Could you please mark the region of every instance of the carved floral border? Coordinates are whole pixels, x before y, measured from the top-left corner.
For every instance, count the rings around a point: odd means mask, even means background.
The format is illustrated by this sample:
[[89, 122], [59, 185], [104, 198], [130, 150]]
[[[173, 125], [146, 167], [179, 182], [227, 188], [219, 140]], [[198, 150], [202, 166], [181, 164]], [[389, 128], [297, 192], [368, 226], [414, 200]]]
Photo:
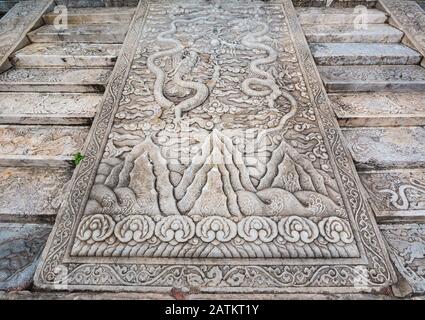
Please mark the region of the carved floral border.
[[[258, 258], [259, 265], [206, 265], [195, 261], [191, 265], [178, 264], [172, 265], [125, 263], [74, 263], [70, 257], [69, 241], [75, 236], [76, 228], [83, 210], [110, 132], [133, 57], [137, 48], [139, 36], [142, 31], [150, 0], [141, 0], [132, 21], [120, 56], [115, 67], [102, 102], [101, 109], [96, 117], [85, 146], [85, 160], [78, 166], [71, 182], [71, 190], [61, 209], [37, 270], [35, 281], [37, 287], [52, 289], [63, 289], [62, 284], [66, 285], [65, 289], [108, 290], [119, 290], [147, 292], [169, 291], [173, 287], [196, 287], [202, 292], [253, 292], [308, 291], [325, 290], [331, 288], [333, 292], [344, 291], [363, 291], [389, 286], [394, 280], [394, 274], [387, 253], [371, 211], [365, 200], [365, 196], [354, 166], [341, 138], [342, 135], [337, 123], [296, 15], [295, 10], [290, 0], [272, 0], [272, 3], [281, 3], [307, 85], [308, 91], [317, 113], [319, 126], [326, 137], [325, 141], [327, 149], [334, 155], [333, 164], [340, 188], [344, 189], [343, 195], [346, 205], [351, 208], [351, 223], [354, 231], [357, 231], [364, 251], [362, 254], [365, 264], [326, 264], [326, 260], [321, 259], [322, 265], [303, 263], [296, 260], [291, 264], [283, 265], [262, 265]], [[168, 0], [161, 0], [154, 3], [164, 2]]]

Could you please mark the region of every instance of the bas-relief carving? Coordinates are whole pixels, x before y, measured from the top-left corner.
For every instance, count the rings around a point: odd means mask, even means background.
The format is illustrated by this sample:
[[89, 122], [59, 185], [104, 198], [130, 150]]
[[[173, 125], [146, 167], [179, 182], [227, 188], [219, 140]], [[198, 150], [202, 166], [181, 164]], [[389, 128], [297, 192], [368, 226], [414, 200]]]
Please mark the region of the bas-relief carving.
[[[331, 115], [317, 109], [326, 103], [305, 39], [293, 37], [300, 29], [291, 3], [287, 1], [214, 3], [196, 1], [179, 3], [150, 3], [142, 2], [125, 44], [136, 51], [134, 55], [124, 53], [118, 63], [101, 113], [95, 124], [94, 141], [106, 134], [104, 152], [97, 167], [91, 166], [93, 183], [81, 215], [74, 223], [75, 235], [67, 246], [70, 261], [67, 280], [76, 286], [93, 284], [93, 274], [102, 273], [101, 285], [120, 283], [125, 286], [160, 287], [198, 285], [218, 289], [232, 287], [263, 288], [300, 286], [353, 286], [357, 280], [359, 286], [389, 283], [390, 275], [382, 255], [368, 257], [374, 267], [380, 265], [378, 273], [368, 274], [366, 265], [336, 267], [328, 266], [342, 258], [360, 258], [365, 246], [376, 246], [380, 241], [369, 244], [359, 239], [353, 225], [352, 211], [366, 221], [359, 231], [377, 238], [352, 173], [345, 151], [341, 148], [334, 120], [325, 117]], [[77, 264], [79, 257], [87, 261], [92, 257], [137, 258], [144, 263], [127, 267], [119, 264]], [[283, 265], [270, 258], [321, 258], [324, 265]], [[53, 265], [48, 262], [41, 275], [44, 281], [54, 281]], [[114, 118], [109, 106], [125, 81]], [[77, 176], [72, 194], [81, 194], [86, 178]], [[99, 150], [88, 147], [86, 165]], [[333, 163], [335, 155], [340, 160], [341, 172]], [[107, 132], [107, 122], [98, 119], [113, 120], [111, 130]], [[322, 131], [321, 125], [329, 126], [329, 131]], [[126, 79], [120, 78], [128, 66]], [[354, 198], [346, 199], [347, 190]], [[63, 214], [72, 220], [70, 211]], [[155, 265], [156, 259], [161, 259], [161, 265]], [[243, 258], [261, 258], [254, 261]], [[201, 257], [206, 265], [199, 264]]]
[[386, 172], [384, 171], [380, 173], [361, 174], [362, 182], [368, 190], [371, 197], [379, 212], [380, 211], [414, 211], [418, 210], [423, 211], [425, 210], [425, 174], [421, 171], [408, 171], [404, 172], [390, 171]]
[[380, 227], [383, 234], [389, 246], [389, 251], [392, 259], [395, 265], [402, 275], [412, 287], [414, 292], [419, 293], [425, 293], [425, 228], [423, 224], [409, 224], [407, 225], [384, 225]]

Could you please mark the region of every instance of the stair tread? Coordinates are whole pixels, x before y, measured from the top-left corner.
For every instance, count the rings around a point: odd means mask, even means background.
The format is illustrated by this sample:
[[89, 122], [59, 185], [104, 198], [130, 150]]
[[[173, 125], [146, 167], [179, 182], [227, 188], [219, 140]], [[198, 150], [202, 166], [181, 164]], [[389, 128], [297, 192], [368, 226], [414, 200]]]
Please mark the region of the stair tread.
[[91, 118], [93, 118], [102, 98], [101, 94], [58, 93], [4, 93], [0, 92], [0, 123], [5, 124], [11, 124], [15, 123], [26, 124], [81, 124], [90, 123]]
[[378, 221], [382, 223], [393, 222], [425, 222], [425, 169], [394, 169], [392, 170], [379, 170], [360, 172], [359, 176], [371, 199], [371, 203]]
[[352, 93], [329, 94], [333, 109], [341, 126], [410, 126], [425, 125], [425, 110], [424, 105], [425, 97], [425, 93], [419, 92], [400, 93], [388, 92], [374, 92], [370, 93], [366, 92]]
[[38, 92], [36, 91], [49, 92], [96, 92], [106, 85], [111, 72], [111, 68], [74, 69], [52, 68], [16, 68], [0, 74], [0, 91], [4, 92], [15, 91]]
[[60, 205], [64, 194], [67, 182], [71, 179], [72, 173], [72, 168], [35, 168], [21, 167], [0, 167], [0, 219], [5, 220], [15, 220], [24, 219], [29, 220], [44, 217], [55, 216]]
[[17, 67], [104, 67], [112, 67], [115, 63], [121, 48], [120, 44], [73, 43], [72, 43], [34, 43], [22, 49], [14, 54], [11, 60]]
[[342, 132], [358, 169], [374, 169], [409, 168], [425, 166], [425, 127], [401, 127], [397, 128], [391, 127], [377, 127], [369, 128], [365, 127], [363, 128], [342, 128]]
[[0, 166], [52, 165], [52, 166], [61, 165], [68, 165], [67, 161], [72, 160], [73, 155], [82, 150], [89, 128], [84, 126], [37, 126], [15, 125], [0, 125]]
[[329, 93], [330, 92], [365, 91], [384, 90], [395, 90], [399, 91], [408, 90], [416, 90], [420, 91], [425, 89], [425, 69], [416, 65], [383, 65], [381, 66], [318, 66], [321, 77]]
[[76, 42], [83, 43], [81, 42], [100, 43], [123, 43], [128, 28], [128, 24], [89, 24], [85, 25], [68, 25], [68, 28], [64, 30], [57, 29], [57, 27], [53, 25], [45, 25], [40, 28], [29, 33], [28, 38], [33, 42], [56, 42], [60, 41], [71, 42]]
[[[319, 7], [299, 7], [297, 9], [296, 8], [300, 23], [303, 25], [310, 24], [315, 24], [319, 23], [324, 24], [349, 24], [354, 22], [358, 20], [359, 14], [354, 8], [341, 8], [325, 7], [327, 8]], [[385, 23], [387, 19], [386, 13], [380, 10], [376, 9], [367, 9], [367, 24]]]
[[[131, 18], [135, 11], [135, 7], [119, 7], [119, 9], [112, 7], [88, 7], [86, 8], [69, 8], [66, 13], [67, 13], [67, 19], [68, 24], [100, 23], [115, 23], [130, 22]], [[56, 12], [50, 12], [45, 15], [44, 19], [47, 24], [53, 24], [55, 20], [62, 12], [54, 13]]]
[[309, 45], [316, 62], [321, 65], [350, 65], [383, 64], [419, 64], [422, 58], [421, 54], [414, 50], [402, 44], [396, 43], [313, 43]]
[[[112, 8], [108, 7], [102, 8], [92, 8], [69, 8], [67, 12], [68, 16], [68, 24], [74, 25], [83, 24], [94, 24], [117, 23], [121, 23], [125, 22], [129, 23], [136, 8], [128, 7], [120, 7], [118, 11], [117, 8]], [[53, 24], [55, 20], [58, 15], [57, 13], [52, 12], [45, 15], [44, 19], [47, 24]]]
[[319, 24], [317, 25], [307, 25], [303, 26], [304, 33], [308, 41], [312, 43], [329, 42], [362, 42], [366, 43], [375, 42], [389, 43], [394, 42], [400, 42], [404, 34], [399, 30], [387, 24], [372, 24], [367, 26], [367, 29], [358, 28], [352, 24], [345, 24], [331, 25]]

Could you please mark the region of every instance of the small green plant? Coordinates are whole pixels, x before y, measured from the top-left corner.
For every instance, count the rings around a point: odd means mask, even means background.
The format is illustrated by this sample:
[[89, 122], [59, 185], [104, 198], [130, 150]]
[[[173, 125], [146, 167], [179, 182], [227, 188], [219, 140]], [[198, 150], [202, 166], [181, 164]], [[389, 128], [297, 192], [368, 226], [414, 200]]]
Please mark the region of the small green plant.
[[76, 166], [86, 157], [79, 152], [75, 154], [73, 158], [73, 162], [75, 166]]

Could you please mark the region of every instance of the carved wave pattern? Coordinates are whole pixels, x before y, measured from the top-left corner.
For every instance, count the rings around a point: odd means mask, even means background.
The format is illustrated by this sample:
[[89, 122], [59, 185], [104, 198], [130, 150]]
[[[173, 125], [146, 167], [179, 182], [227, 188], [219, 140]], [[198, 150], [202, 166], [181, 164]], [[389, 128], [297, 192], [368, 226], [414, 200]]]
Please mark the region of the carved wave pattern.
[[72, 254], [76, 256], [118, 256], [122, 257], [131, 256], [181, 258], [185, 257], [210, 258], [283, 258], [346, 257], [358, 257], [359, 253], [355, 244], [353, 234], [347, 220], [334, 216], [322, 218], [316, 222], [312, 219], [296, 216], [290, 216], [279, 219], [257, 216], [248, 216], [237, 222], [221, 216], [193, 217], [174, 215], [165, 217], [161, 216], [151, 217], [147, 215], [131, 215], [116, 223], [111, 216], [103, 214], [96, 214], [82, 219], [79, 226]]

